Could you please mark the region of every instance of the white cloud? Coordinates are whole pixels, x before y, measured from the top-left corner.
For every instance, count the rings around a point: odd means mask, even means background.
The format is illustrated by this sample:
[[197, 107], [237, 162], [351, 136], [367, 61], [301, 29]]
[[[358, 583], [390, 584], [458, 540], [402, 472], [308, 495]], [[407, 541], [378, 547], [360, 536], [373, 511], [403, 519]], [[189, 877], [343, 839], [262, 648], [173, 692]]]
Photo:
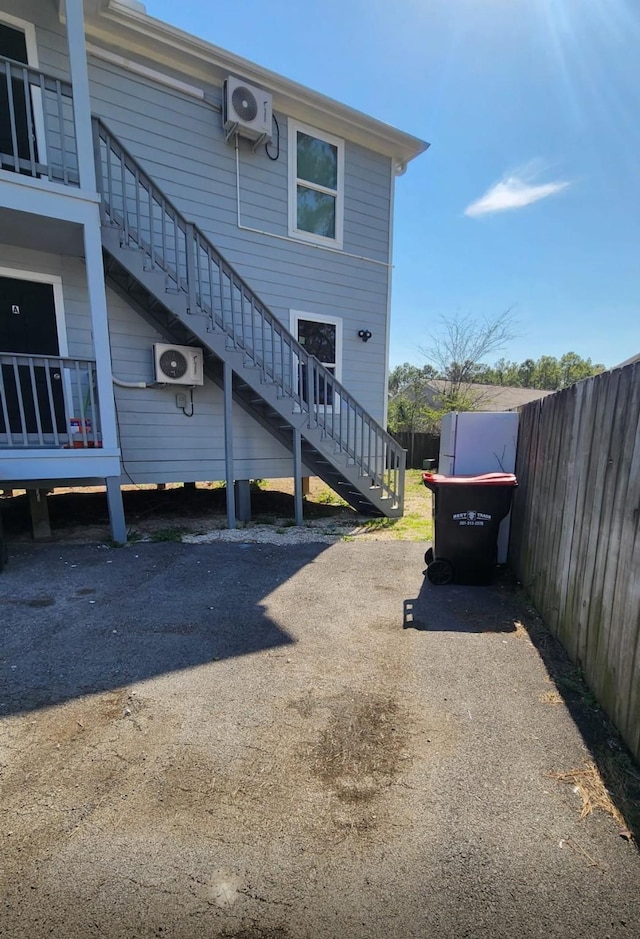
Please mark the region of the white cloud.
[[535, 184], [522, 173], [507, 176], [488, 190], [482, 197], [468, 206], [464, 214], [470, 217], [476, 217], [487, 214], [525, 207], [540, 200], [556, 194], [567, 188], [571, 184], [565, 181], [561, 181], [542, 184]]

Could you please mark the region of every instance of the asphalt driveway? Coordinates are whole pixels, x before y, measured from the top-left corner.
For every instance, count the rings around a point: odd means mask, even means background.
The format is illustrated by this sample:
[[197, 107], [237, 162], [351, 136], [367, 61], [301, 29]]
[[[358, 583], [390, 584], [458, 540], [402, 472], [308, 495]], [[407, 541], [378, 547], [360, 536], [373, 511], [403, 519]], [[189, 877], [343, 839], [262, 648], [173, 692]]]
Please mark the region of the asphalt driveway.
[[[0, 800], [2, 836], [0, 936], [66, 939], [143, 937], [257, 939], [528, 937], [575, 939], [636, 937], [640, 922], [640, 857], [616, 808], [580, 819], [581, 797], [566, 780], [552, 776], [602, 764], [582, 733], [578, 694], [569, 710], [545, 665], [547, 645], [529, 639], [527, 613], [506, 583], [490, 588], [432, 587], [422, 578], [424, 545], [389, 541], [327, 545], [139, 544], [121, 550], [95, 545], [19, 546], [0, 579]], [[620, 745], [609, 738], [612, 758]]]

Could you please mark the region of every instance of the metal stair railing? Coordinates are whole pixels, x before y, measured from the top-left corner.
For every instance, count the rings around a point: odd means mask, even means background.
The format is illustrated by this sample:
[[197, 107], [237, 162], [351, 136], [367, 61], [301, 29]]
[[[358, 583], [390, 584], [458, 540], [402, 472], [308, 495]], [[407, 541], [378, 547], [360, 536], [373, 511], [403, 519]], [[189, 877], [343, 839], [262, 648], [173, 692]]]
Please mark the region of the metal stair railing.
[[306, 352], [304, 348], [262, 302], [240, 275], [229, 265], [203, 232], [186, 220], [100, 120], [94, 117], [94, 145], [103, 224], [118, 228], [123, 246], [141, 248], [148, 268], [165, 274], [167, 291], [186, 296], [188, 313], [208, 317], [210, 329], [224, 332], [228, 348], [242, 352], [246, 366], [260, 368], [262, 381], [275, 385], [280, 396], [290, 399], [295, 410], [306, 415], [308, 428], [318, 427], [333, 444], [335, 453], [343, 454], [347, 462], [358, 467], [361, 477], [370, 479], [370, 487], [403, 510], [405, 451], [364, 409], [326, 367]]

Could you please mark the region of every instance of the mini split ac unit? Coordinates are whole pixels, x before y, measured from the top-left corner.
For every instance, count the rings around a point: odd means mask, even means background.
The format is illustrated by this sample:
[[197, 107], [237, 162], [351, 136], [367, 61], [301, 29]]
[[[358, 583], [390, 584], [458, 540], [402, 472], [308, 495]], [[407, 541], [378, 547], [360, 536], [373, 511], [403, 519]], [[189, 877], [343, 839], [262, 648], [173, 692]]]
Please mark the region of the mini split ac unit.
[[256, 141], [261, 141], [271, 137], [272, 131], [272, 95], [235, 77], [230, 76], [224, 83], [223, 96], [223, 122], [228, 138], [235, 133]]
[[204, 381], [203, 364], [203, 350], [199, 348], [159, 343], [154, 343], [155, 380], [161, 383], [181, 385], [203, 385]]

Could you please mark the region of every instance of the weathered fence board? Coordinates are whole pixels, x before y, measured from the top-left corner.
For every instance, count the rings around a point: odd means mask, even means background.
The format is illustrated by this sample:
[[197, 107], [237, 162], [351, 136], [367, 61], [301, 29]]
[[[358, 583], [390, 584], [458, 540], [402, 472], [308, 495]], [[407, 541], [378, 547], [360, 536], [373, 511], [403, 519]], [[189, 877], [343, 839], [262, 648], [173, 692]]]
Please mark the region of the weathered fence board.
[[640, 363], [602, 374], [521, 409], [516, 472], [519, 483], [512, 514], [510, 563], [552, 632], [560, 639], [639, 760], [640, 750]]
[[391, 434], [394, 438], [407, 452], [407, 468], [422, 469], [424, 460], [438, 460], [439, 456], [440, 436], [423, 433], [413, 433], [406, 431], [398, 431]]

